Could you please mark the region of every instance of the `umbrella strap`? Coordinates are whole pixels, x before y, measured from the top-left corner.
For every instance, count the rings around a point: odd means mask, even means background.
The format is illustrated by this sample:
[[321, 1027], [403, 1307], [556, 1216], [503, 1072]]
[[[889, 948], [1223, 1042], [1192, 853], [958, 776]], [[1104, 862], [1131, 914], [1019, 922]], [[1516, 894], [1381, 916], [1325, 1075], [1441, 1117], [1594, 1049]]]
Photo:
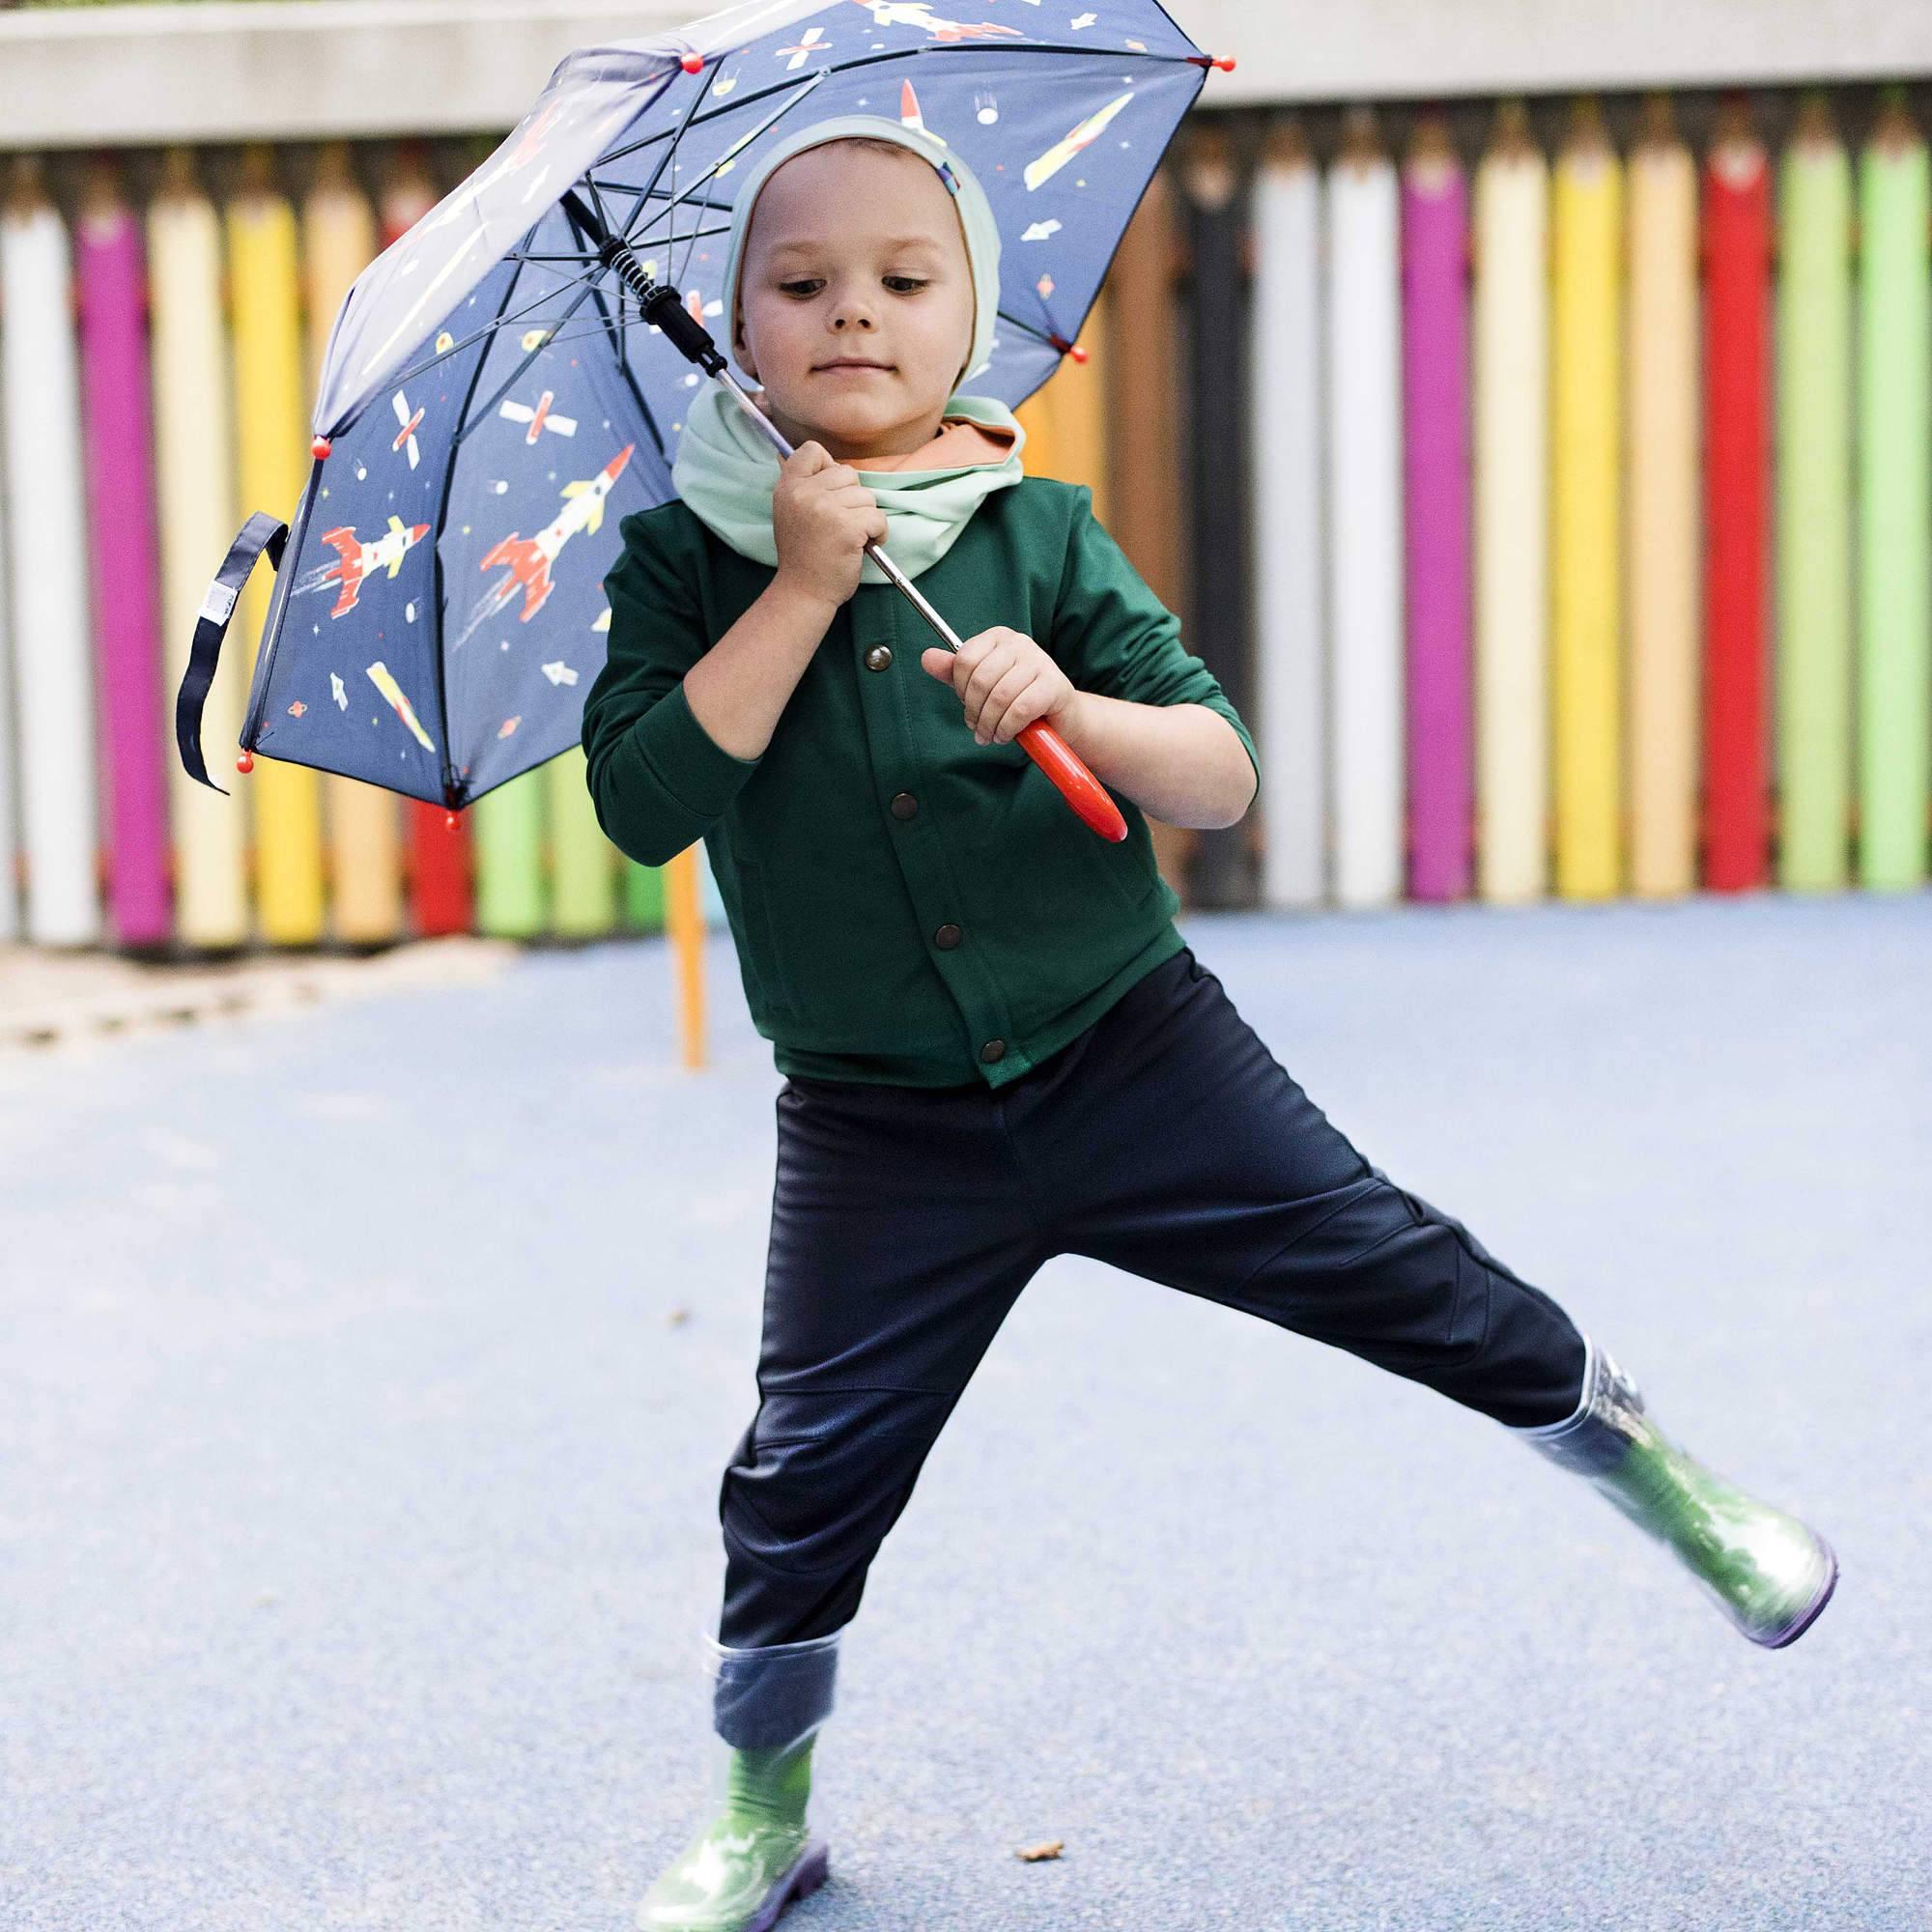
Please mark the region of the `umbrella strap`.
[[192, 778], [226, 796], [226, 790], [209, 779], [199, 742], [203, 711], [236, 603], [259, 554], [266, 549], [272, 568], [279, 569], [289, 532], [288, 525], [264, 512], [253, 513], [235, 538], [201, 605], [186, 669], [178, 692], [176, 706], [176, 735], [183, 765]]

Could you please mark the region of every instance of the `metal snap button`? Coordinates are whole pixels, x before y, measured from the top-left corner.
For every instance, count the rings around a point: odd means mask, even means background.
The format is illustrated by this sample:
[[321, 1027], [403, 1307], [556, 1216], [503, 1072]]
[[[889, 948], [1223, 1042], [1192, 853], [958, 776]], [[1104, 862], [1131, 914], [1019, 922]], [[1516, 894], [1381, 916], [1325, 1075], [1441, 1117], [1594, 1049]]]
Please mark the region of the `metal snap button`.
[[919, 807], [916, 797], [912, 793], [902, 791], [892, 798], [889, 808], [895, 817], [901, 820], [909, 820], [917, 814]]
[[952, 950], [958, 946], [962, 937], [962, 929], [957, 923], [948, 923], [937, 928], [933, 935], [933, 944], [940, 950]]
[[865, 662], [867, 668], [872, 671], [882, 671], [890, 667], [893, 661], [893, 653], [890, 647], [883, 645], [875, 645], [867, 652]]
[[994, 1039], [982, 1045], [980, 1055], [981, 1061], [989, 1064], [999, 1062], [1004, 1056], [1007, 1049], [1004, 1040]]

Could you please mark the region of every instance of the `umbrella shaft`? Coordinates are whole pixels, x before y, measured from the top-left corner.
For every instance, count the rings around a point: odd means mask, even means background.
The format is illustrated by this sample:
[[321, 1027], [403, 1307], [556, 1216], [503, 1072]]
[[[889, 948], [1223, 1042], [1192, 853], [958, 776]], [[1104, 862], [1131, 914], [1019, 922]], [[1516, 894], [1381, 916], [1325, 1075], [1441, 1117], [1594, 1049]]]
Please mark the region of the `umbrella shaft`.
[[[790, 442], [733, 378], [701, 321], [688, 313], [673, 289], [654, 282], [626, 242], [612, 235], [596, 213], [571, 190], [561, 197], [576, 221], [596, 242], [600, 256], [633, 291], [646, 315], [686, 357], [697, 363], [735, 397], [752, 421], [784, 460], [794, 453]], [[878, 543], [868, 540], [864, 550], [885, 578], [909, 601], [948, 648], [958, 652], [963, 640]]]
[[[957, 652], [962, 641], [945, 619], [877, 542], [868, 539], [864, 551], [886, 578], [908, 600], [950, 649]], [[783, 460], [794, 453], [792, 445], [773, 421], [756, 407], [748, 393], [727, 371], [720, 371], [714, 378], [736, 398], [748, 415]]]

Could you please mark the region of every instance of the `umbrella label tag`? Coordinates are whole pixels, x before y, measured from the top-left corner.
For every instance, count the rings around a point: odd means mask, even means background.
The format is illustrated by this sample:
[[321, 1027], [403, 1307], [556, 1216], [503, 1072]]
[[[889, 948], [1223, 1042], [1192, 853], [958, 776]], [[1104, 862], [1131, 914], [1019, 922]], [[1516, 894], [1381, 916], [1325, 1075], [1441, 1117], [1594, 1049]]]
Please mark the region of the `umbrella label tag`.
[[224, 626], [229, 622], [238, 600], [240, 586], [217, 579], [210, 584], [198, 613], [200, 617], [217, 625]]

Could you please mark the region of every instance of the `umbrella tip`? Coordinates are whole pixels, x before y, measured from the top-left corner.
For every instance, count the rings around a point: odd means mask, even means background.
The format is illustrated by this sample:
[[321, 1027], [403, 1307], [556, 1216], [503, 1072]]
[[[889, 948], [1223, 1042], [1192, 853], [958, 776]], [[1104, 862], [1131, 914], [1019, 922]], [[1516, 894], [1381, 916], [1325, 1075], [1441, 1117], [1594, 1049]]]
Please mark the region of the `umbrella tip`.
[[447, 831], [454, 832], [459, 829], [459, 816], [455, 810], [449, 810], [445, 812], [444, 824]]
[[318, 461], [325, 461], [329, 456], [332, 446], [331, 440], [325, 436], [317, 436], [312, 440], [311, 448], [312, 456]]
[[681, 56], [680, 67], [687, 74], [696, 74], [701, 71], [704, 65], [702, 56], [694, 50], [688, 50]]
[[240, 773], [246, 775], [252, 772], [253, 764], [252, 753], [244, 750], [236, 761], [236, 768]]
[[1235, 57], [1214, 57], [1206, 55], [1188, 56], [1189, 64], [1199, 65], [1206, 69], [1210, 69], [1228, 72], [1234, 71], [1236, 64]]

